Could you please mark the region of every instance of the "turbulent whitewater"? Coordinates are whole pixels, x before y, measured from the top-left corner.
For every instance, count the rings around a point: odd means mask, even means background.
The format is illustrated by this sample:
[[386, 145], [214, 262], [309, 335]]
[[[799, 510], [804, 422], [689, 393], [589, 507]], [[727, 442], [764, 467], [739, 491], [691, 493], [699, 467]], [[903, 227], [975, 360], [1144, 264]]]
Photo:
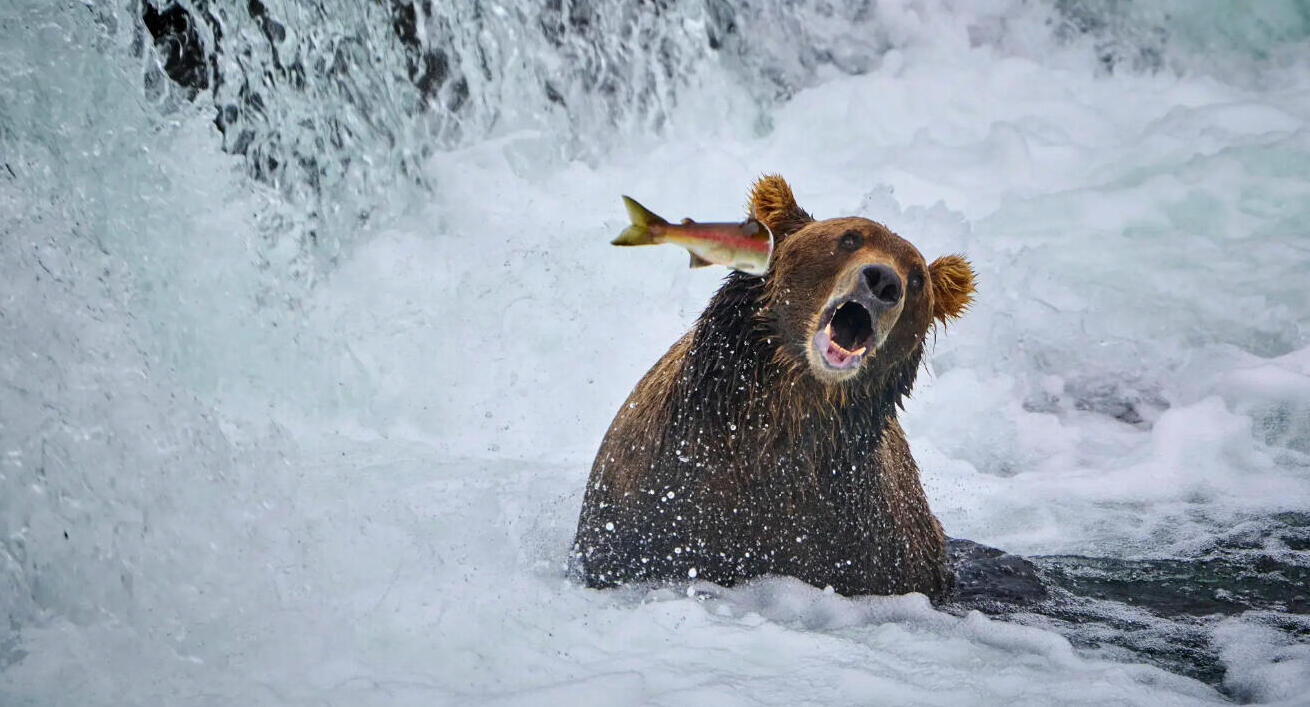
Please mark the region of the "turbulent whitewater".
[[[1303, 703], [1310, 685], [1310, 24], [1305, 2], [1057, 2], [657, 2], [338, 2], [334, 0], [14, 0], [0, 12], [0, 704], [497, 704], [686, 703], [1091, 704]], [[737, 221], [750, 181], [764, 171], [783, 173], [815, 216], [866, 215], [905, 235], [928, 257], [962, 251], [980, 274], [976, 306], [934, 341], [902, 421], [945, 531], [1033, 558], [1053, 592], [1041, 606], [931, 605], [922, 596], [845, 598], [780, 577], [727, 589], [705, 584], [599, 592], [580, 587], [564, 569], [592, 453], [629, 388], [695, 318], [722, 277], [673, 249], [615, 249], [607, 244], [626, 223], [619, 193], [631, 193], [656, 212]]]

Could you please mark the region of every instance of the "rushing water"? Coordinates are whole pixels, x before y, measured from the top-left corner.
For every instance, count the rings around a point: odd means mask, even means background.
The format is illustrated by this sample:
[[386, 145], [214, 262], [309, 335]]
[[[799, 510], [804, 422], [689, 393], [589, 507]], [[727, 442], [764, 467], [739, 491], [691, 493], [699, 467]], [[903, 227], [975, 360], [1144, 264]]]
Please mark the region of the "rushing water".
[[[0, 613], [0, 704], [372, 704], [612, 702], [1197, 703], [1231, 701], [1301, 704], [1310, 686], [1310, 74], [1310, 7], [1301, 2], [743, 2], [477, 2], [286, 0], [14, 0], [0, 5]], [[717, 284], [717, 273], [687, 270], [681, 252], [608, 249], [627, 192], [668, 216], [736, 217], [751, 178], [781, 171], [818, 217], [858, 213], [886, 222], [931, 256], [964, 251], [980, 273], [979, 302], [962, 322], [938, 334], [903, 421], [946, 532], [1030, 557], [1048, 591], [1042, 600], [1012, 603], [994, 572], [976, 593], [936, 609], [918, 597], [845, 599], [778, 577], [727, 590], [709, 586], [593, 592], [569, 582], [562, 569], [592, 451], [629, 387], [693, 319]]]

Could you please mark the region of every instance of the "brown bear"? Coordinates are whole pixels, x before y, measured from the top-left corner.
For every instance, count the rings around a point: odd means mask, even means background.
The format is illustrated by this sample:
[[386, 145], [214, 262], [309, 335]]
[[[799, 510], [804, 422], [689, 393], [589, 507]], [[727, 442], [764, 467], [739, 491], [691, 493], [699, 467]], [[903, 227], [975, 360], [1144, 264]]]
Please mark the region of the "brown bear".
[[593, 463], [577, 530], [572, 560], [590, 587], [608, 587], [632, 582], [701, 579], [725, 585], [764, 574], [788, 575], [848, 595], [920, 592], [937, 599], [947, 595], [952, 584], [942, 528], [930, 510], [896, 412], [915, 381], [928, 333], [935, 323], [957, 318], [972, 300], [974, 274], [966, 259], [952, 254], [928, 264], [915, 247], [879, 223], [858, 216], [817, 221], [797, 205], [789, 185], [778, 175], [758, 179], [750, 195], [751, 214], [771, 229], [776, 245], [769, 271], [763, 277], [731, 272], [693, 327], [644, 375], [615, 417]]

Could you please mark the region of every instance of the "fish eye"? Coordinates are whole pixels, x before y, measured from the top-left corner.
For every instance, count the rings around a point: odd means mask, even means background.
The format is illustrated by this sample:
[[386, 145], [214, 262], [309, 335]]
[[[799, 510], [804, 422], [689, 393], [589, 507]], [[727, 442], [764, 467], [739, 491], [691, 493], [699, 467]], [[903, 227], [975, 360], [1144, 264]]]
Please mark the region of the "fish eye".
[[847, 230], [839, 239], [838, 244], [841, 249], [847, 251], [855, 251], [862, 247], [864, 243], [864, 238], [859, 232], [852, 230]]

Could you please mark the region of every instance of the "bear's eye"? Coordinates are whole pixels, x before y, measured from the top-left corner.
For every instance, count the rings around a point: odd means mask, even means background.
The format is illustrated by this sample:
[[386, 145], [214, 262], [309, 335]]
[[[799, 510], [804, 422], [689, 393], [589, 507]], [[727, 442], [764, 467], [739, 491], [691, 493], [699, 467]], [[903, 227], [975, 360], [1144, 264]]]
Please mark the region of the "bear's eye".
[[908, 288], [912, 290], [917, 290], [921, 289], [924, 283], [923, 277], [921, 273], [916, 271], [912, 273], [908, 279]]
[[856, 231], [851, 230], [846, 232], [840, 237], [838, 245], [842, 250], [849, 251], [855, 251], [862, 247], [864, 242], [863, 236]]

